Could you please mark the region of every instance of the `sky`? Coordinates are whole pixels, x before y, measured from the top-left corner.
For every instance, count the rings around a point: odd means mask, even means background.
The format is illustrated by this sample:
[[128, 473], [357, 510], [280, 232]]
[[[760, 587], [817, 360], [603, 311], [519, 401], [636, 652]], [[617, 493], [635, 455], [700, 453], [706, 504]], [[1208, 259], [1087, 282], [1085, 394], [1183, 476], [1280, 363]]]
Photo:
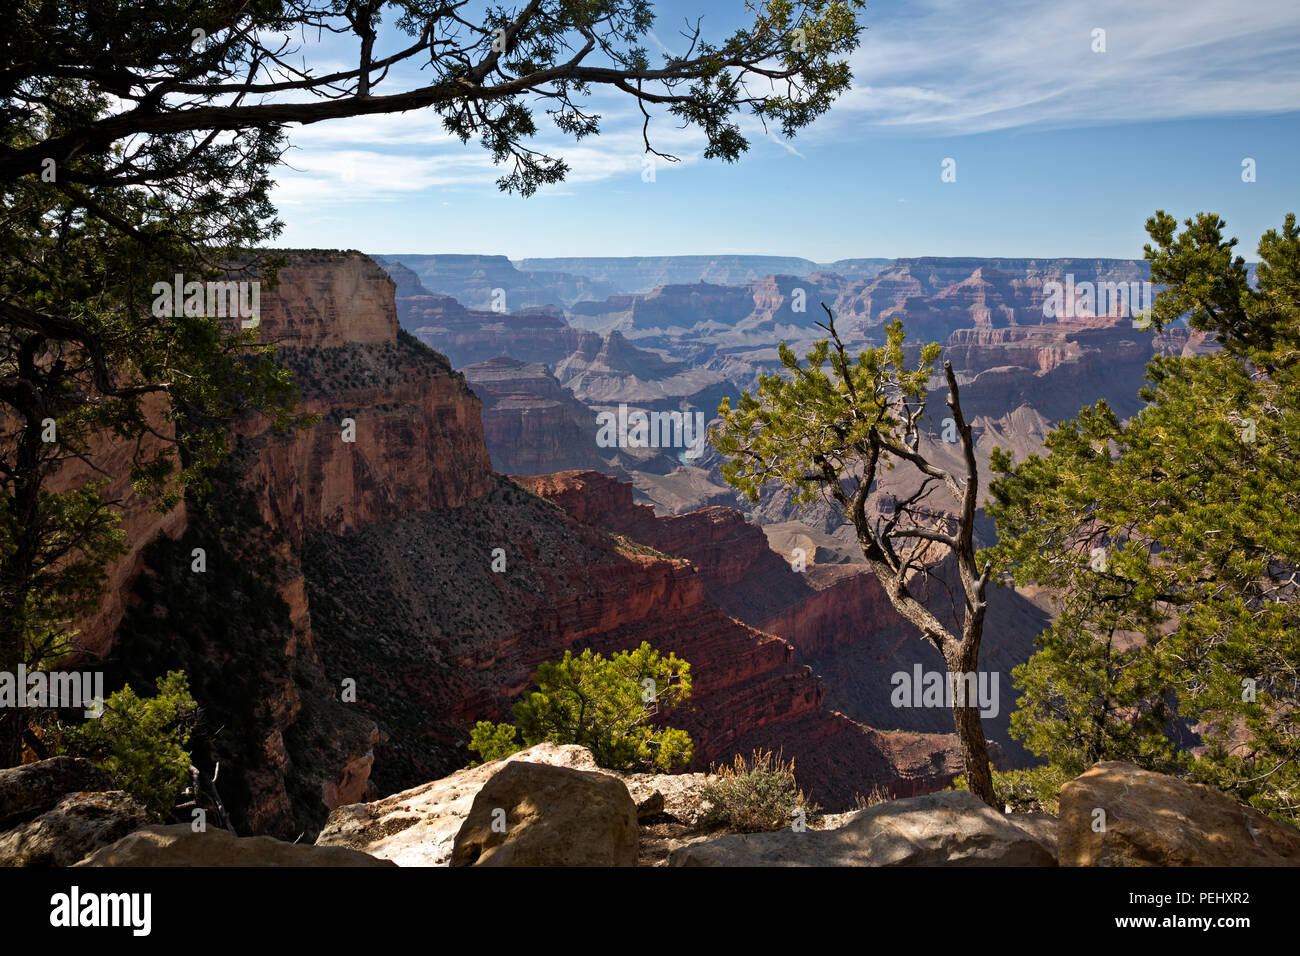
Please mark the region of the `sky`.
[[[278, 246], [359, 249], [371, 253], [477, 253], [524, 257], [759, 254], [800, 256], [820, 262], [853, 257], [947, 256], [1142, 257], [1145, 221], [1158, 207], [1182, 219], [1204, 210], [1220, 214], [1250, 260], [1260, 235], [1300, 204], [1300, 7], [1295, 0], [1058, 0], [978, 4], [963, 0], [903, 0], [867, 4], [861, 47], [850, 56], [854, 85], [818, 122], [788, 142], [745, 122], [752, 148], [735, 165], [702, 158], [703, 138], [658, 115], [649, 128], [656, 147], [681, 157], [680, 164], [655, 163], [653, 181], [645, 181], [640, 111], [629, 98], [602, 92], [592, 103], [602, 117], [602, 134], [577, 143], [544, 127], [535, 144], [570, 162], [570, 177], [527, 198], [498, 192], [500, 170], [481, 146], [448, 137], [430, 111], [343, 120], [290, 129], [291, 148], [273, 194], [285, 225]], [[657, 19], [646, 45], [651, 52], [680, 52], [683, 19], [701, 17], [705, 34], [721, 39], [743, 23], [743, 0], [675, 1], [655, 4]], [[336, 40], [304, 50], [323, 64], [347, 61], [350, 49]], [[394, 75], [378, 92], [421, 81], [411, 72]], [[1243, 181], [1243, 164], [1253, 159], [1254, 182]]]

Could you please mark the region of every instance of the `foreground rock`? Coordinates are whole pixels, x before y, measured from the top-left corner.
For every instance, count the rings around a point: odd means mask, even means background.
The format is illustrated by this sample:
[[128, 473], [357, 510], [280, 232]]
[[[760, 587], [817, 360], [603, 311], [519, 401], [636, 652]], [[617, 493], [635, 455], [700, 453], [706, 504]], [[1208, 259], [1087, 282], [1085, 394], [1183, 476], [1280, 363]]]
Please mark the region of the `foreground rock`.
[[605, 774], [524, 761], [508, 762], [478, 791], [468, 816], [453, 842], [452, 866], [636, 866], [639, 840], [636, 806], [626, 786], [618, 778]]
[[1054, 859], [1058, 856], [1058, 820], [1049, 814], [1041, 813], [1008, 813], [1004, 819], [1023, 830], [1036, 839], [1047, 849]]
[[330, 816], [316, 843], [322, 846], [341, 846], [360, 850], [405, 866], [445, 866], [451, 863], [454, 839], [469, 815], [476, 796], [488, 781], [510, 763], [527, 762], [603, 774], [626, 785], [636, 806], [637, 818], [650, 818], [665, 814], [692, 824], [700, 812], [698, 785], [708, 778], [703, 774], [658, 775], [638, 774], [623, 776], [598, 767], [590, 751], [578, 745], [558, 745], [547, 741], [499, 760], [462, 770], [441, 779], [368, 803], [339, 807]]
[[695, 825], [703, 814], [705, 805], [701, 797], [701, 788], [713, 778], [710, 774], [698, 772], [674, 774], [635, 774], [620, 776], [637, 804], [639, 820], [658, 816], [666, 817], [686, 825]]
[[202, 832], [194, 832], [189, 823], [141, 829], [86, 857], [76, 866], [185, 867], [363, 867], [392, 866], [390, 862], [356, 851], [343, 848], [293, 844], [263, 836], [240, 838], [222, 829], [211, 827]]
[[1060, 863], [1064, 866], [1255, 866], [1300, 865], [1300, 830], [1276, 822], [1215, 789], [1144, 770], [1124, 762], [1101, 762], [1063, 787], [1060, 796]]
[[670, 866], [1054, 866], [1053, 856], [1041, 842], [969, 793], [961, 790], [891, 801], [840, 817], [841, 824], [831, 829], [730, 835], [681, 847], [671, 854]]
[[63, 797], [55, 807], [38, 817], [0, 836], [0, 866], [72, 866], [89, 853], [111, 844], [134, 831], [153, 823], [155, 818], [145, 807], [124, 791], [74, 793]]
[[0, 769], [0, 828], [9, 828], [32, 819], [54, 808], [66, 794], [83, 791], [107, 791], [113, 789], [109, 776], [87, 760], [61, 756], [30, 764]]
[[487, 782], [508, 763], [522, 761], [594, 772], [597, 766], [589, 750], [581, 746], [543, 743], [505, 758], [462, 770], [448, 776], [374, 802], [341, 807], [332, 812], [316, 842], [317, 846], [339, 846], [360, 850], [403, 866], [445, 866], [450, 864], [455, 837], [469, 814], [475, 797]]

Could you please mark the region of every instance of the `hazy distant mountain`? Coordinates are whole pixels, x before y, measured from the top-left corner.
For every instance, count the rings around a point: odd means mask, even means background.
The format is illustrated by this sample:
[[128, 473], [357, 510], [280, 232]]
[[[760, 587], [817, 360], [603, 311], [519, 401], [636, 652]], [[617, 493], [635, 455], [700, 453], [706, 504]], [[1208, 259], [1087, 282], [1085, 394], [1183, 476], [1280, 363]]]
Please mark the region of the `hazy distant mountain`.
[[520, 270], [534, 274], [549, 273], [582, 275], [594, 283], [604, 283], [616, 287], [619, 293], [647, 292], [662, 285], [707, 283], [721, 285], [739, 285], [771, 275], [805, 276], [816, 271], [831, 271], [852, 279], [873, 275], [889, 263], [889, 259], [847, 259], [828, 264], [821, 264], [799, 257], [748, 255], [721, 255], [717, 256], [595, 257], [528, 258], [513, 262]]
[[433, 293], [451, 296], [468, 308], [487, 311], [503, 309], [513, 312], [550, 305], [566, 307], [577, 301], [606, 298], [620, 290], [610, 284], [552, 270], [535, 274], [519, 270], [503, 255], [400, 254], [373, 257], [383, 268], [398, 265], [415, 274], [423, 288]]
[[578, 302], [601, 301], [613, 296], [648, 292], [665, 285], [705, 283], [738, 286], [773, 275], [807, 276], [817, 272], [831, 273], [849, 280], [867, 279], [879, 273], [892, 260], [859, 258], [820, 264], [800, 257], [764, 256], [703, 256], [535, 258], [512, 261], [502, 255], [456, 254], [402, 254], [372, 256], [400, 283], [399, 295], [410, 295], [411, 279], [430, 292], [451, 296], [470, 309], [519, 311], [552, 304], [568, 309]]

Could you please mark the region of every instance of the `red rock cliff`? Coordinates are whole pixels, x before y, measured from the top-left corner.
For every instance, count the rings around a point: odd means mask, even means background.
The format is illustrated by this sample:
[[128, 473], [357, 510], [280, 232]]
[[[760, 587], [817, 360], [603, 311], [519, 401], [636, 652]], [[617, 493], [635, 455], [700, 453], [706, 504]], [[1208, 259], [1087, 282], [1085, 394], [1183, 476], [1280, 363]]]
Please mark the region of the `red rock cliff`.
[[[675, 516], [656, 517], [651, 507], [634, 503], [631, 485], [594, 472], [570, 472], [515, 480], [559, 505], [576, 518], [689, 560], [704, 582], [708, 599], [742, 622], [791, 642], [798, 662], [811, 664], [827, 685], [826, 704], [879, 731], [878, 741], [898, 743], [900, 763], [894, 765], [907, 788], [925, 787], [925, 774], [909, 775], [908, 766], [925, 764], [921, 754], [927, 746], [941, 764], [947, 741], [924, 734], [948, 733], [951, 715], [941, 709], [895, 709], [890, 702], [891, 674], [920, 662], [929, 669], [942, 669], [944, 663], [891, 606], [878, 581], [861, 565], [810, 565], [805, 572], [796, 572], [768, 546], [766, 536], [733, 508], [714, 507]], [[1006, 676], [1001, 690], [1010, 695], [1009, 669], [1024, 660], [1044, 621], [1011, 592], [993, 594], [982, 665]], [[1028, 759], [1007, 734], [1010, 705], [985, 722], [986, 733], [1016, 762]], [[823, 732], [787, 730], [804, 750]], [[922, 740], [897, 741], [909, 733], [922, 733]], [[836, 735], [840, 747], [849, 739]]]
[[488, 491], [491, 469], [483, 440], [480, 404], [461, 377], [409, 339], [400, 339], [391, 279], [369, 259], [360, 255], [336, 254], [296, 260], [280, 272], [278, 288], [264, 298], [261, 340], [281, 343], [280, 360], [292, 369], [303, 393], [301, 411], [321, 416], [317, 425], [284, 437], [268, 432], [263, 419], [249, 419], [240, 424], [239, 433], [256, 441], [259, 451], [257, 471], [248, 477], [264, 491], [264, 517], [297, 545], [311, 531], [349, 532], [387, 521], [414, 510], [458, 506]]
[[[539, 663], [588, 647], [607, 654], [648, 643], [690, 661], [696, 684], [691, 706], [668, 719], [693, 735], [697, 768], [763, 747], [797, 758], [796, 774], [824, 805], [842, 807], [877, 786], [901, 792], [941, 785], [954, 768], [951, 737], [878, 734], [825, 707], [823, 684], [786, 641], [739, 622], [709, 602], [703, 578], [688, 561], [662, 556], [627, 538], [611, 537], [503, 480], [497, 491], [460, 509], [425, 513], [351, 536], [315, 535], [304, 555], [316, 628], [327, 670], [354, 676], [365, 691], [364, 705], [391, 739], [378, 749], [374, 772], [382, 790], [397, 790], [464, 765], [466, 737], [476, 720], [505, 720]], [[503, 551], [503, 570], [491, 570], [495, 548]]]
[[[262, 417], [249, 416], [233, 424], [232, 442], [241, 488], [250, 490], [263, 527], [244, 532], [234, 551], [220, 551], [211, 522], [201, 529], [210, 538], [193, 542], [209, 549], [211, 568], [206, 581], [177, 574], [177, 555], [167, 553], [158, 567], [147, 567], [142, 556], [162, 530], [179, 537], [193, 521], [184, 507], [165, 517], [129, 509], [126, 524], [131, 553], [111, 574], [114, 588], [87, 632], [101, 636], [97, 648], [105, 653], [117, 637], [113, 666], [137, 682], [161, 662], [187, 669], [204, 710], [243, 726], [241, 744], [227, 732], [221, 755], [227, 759], [228, 801], [233, 800], [240, 829], [287, 835], [300, 832], [335, 805], [360, 799], [370, 790], [369, 772], [381, 733], [363, 714], [340, 709], [336, 687], [323, 686], [324, 663], [320, 658], [300, 554], [308, 534], [356, 532], [419, 510], [459, 507], [490, 489], [493, 476], [483, 442], [479, 401], [442, 358], [399, 331], [391, 281], [370, 259], [355, 253], [292, 254], [276, 288], [262, 288], [260, 339], [279, 344], [277, 359], [291, 371], [301, 391], [300, 411], [320, 416], [319, 422], [288, 434], [275, 434]], [[288, 611], [281, 624], [265, 602], [244, 608], [247, 591], [222, 564], [239, 560], [259, 543], [277, 569], [269, 579]], [[239, 620], [197, 619], [198, 608], [223, 599]], [[234, 691], [219, 675], [243, 655], [242, 691]], [[176, 619], [176, 636], [159, 635], [150, 620]], [[143, 600], [142, 613], [123, 623], [124, 610]], [[215, 494], [236, 497], [242, 490], [220, 486]], [[257, 648], [231, 643], [251, 633]]]

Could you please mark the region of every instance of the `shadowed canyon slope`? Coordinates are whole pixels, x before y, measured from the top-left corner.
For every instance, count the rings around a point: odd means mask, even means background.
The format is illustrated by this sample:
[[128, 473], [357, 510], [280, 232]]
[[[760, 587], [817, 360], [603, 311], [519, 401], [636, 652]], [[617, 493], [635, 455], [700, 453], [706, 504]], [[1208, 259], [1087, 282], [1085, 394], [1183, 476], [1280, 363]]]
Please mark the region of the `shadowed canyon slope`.
[[[690, 564], [591, 528], [502, 479], [496, 492], [459, 510], [421, 514], [347, 538], [316, 538], [304, 557], [316, 628], [330, 675], [357, 674], [359, 686], [383, 688], [382, 694], [364, 695], [361, 705], [385, 728], [390, 739], [378, 748], [374, 776], [385, 791], [437, 776], [465, 763], [462, 742], [476, 719], [504, 719], [537, 665], [570, 647], [611, 653], [646, 641], [692, 662], [696, 690], [690, 709], [669, 718], [695, 738], [697, 768], [763, 746], [798, 756], [798, 779], [826, 805], [845, 806], [876, 785], [901, 792], [931, 788], [955, 771], [949, 737], [874, 732], [824, 708], [823, 684], [810, 669], [797, 663], [788, 642], [737, 622], [709, 602], [703, 580]], [[503, 548], [507, 571], [495, 574], [490, 567], [493, 547]]]
[[[712, 507], [671, 517], [656, 517], [651, 507], [634, 503], [631, 485], [594, 472], [571, 472], [515, 480], [584, 521], [689, 560], [700, 574], [709, 600], [740, 621], [789, 640], [796, 650], [796, 659], [811, 666], [826, 681], [828, 705], [871, 727], [943, 734], [950, 726], [951, 715], [943, 708], [895, 707], [891, 700], [893, 674], [911, 673], [918, 663], [927, 671], [943, 670], [942, 657], [893, 609], [877, 580], [860, 564], [810, 565], [801, 573], [771, 549], [763, 531], [730, 507]], [[1009, 671], [1030, 656], [1034, 636], [1046, 626], [1046, 615], [1012, 590], [991, 590], [986, 631], [981, 654], [982, 668], [996, 676], [999, 688], [999, 712], [984, 719], [985, 735], [997, 742], [1012, 765], [1023, 766], [1032, 758], [1008, 735], [1013, 692]], [[947, 620], [941, 603], [934, 607]]]

